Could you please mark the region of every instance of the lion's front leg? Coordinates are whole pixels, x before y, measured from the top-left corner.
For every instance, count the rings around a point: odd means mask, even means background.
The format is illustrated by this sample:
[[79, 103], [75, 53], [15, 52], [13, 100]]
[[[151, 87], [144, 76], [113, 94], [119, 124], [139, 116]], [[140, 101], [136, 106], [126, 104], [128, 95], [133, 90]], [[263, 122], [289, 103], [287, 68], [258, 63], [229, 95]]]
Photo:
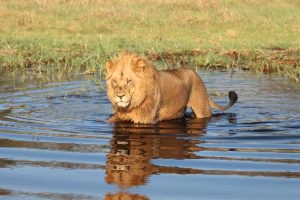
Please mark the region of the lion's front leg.
[[154, 112], [156, 111], [152, 111], [152, 113], [150, 112], [144, 112], [136, 113], [138, 114], [133, 117], [132, 116], [132, 120], [134, 123], [141, 124], [156, 124], [159, 120], [159, 119], [156, 113]]
[[115, 114], [114, 114], [108, 118], [107, 121], [107, 122], [112, 123], [116, 123], [121, 121], [121, 119]]
[[137, 119], [133, 120], [134, 123], [139, 124], [156, 124], [158, 121], [158, 119], [152, 119], [146, 118], [148, 119], [143, 118], [145, 119]]

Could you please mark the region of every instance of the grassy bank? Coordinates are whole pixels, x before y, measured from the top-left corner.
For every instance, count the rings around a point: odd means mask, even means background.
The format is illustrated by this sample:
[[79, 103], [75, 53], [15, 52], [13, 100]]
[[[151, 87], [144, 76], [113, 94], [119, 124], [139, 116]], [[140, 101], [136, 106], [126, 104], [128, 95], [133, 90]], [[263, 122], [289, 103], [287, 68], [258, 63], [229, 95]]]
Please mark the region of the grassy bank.
[[300, 2], [292, 0], [193, 0], [189, 1], [179, 0], [141, 0], [137, 1], [129, 0], [120, 1], [114, 0], [82, 0], [78, 1], [58, 0], [0, 0], [0, 68], [10, 71], [40, 66], [53, 66], [58, 67], [60, 71], [73, 71], [86, 70], [91, 72], [103, 69], [103, 63], [110, 57], [120, 51], [127, 50], [146, 54], [154, 60], [163, 60], [167, 63], [175, 64], [184, 63], [205, 67], [240, 67], [257, 72], [273, 72], [282, 74], [295, 81], [299, 81], [300, 77], [299, 69], [300, 65]]

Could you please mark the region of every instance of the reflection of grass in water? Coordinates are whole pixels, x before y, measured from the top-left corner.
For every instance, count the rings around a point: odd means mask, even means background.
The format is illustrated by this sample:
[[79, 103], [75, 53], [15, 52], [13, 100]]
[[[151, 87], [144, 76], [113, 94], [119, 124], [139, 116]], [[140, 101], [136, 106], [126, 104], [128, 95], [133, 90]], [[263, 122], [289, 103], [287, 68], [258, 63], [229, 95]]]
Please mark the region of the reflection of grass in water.
[[[200, 49], [203, 53], [196, 56], [187, 55], [181, 59], [195, 65], [209, 67], [232, 67], [240, 64], [244, 67], [254, 71], [279, 72], [297, 81], [299, 77], [300, 18], [299, 14], [300, 5], [298, 1], [285, 0], [267, 1], [251, 0], [252, 1], [225, 0], [216, 1], [200, 0], [188, 1], [180, 0], [170, 1], [160, 0], [148, 1], [144, 0], [138, 1], [129, 0], [121, 1], [110, 0], [106, 1], [97, 1], [87, 0], [77, 1], [55, 0], [51, 1], [37, 0], [22, 1], [13, 0], [0, 2], [0, 21], [2, 25], [0, 29], [0, 64], [12, 70], [16, 68], [25, 68], [40, 65], [60, 66], [57, 75], [85, 70], [87, 74], [102, 69], [105, 61], [121, 50], [130, 50], [135, 52], [151, 54], [175, 52], [188, 52]], [[285, 51], [274, 51], [266, 49], [281, 50], [289, 48]]]

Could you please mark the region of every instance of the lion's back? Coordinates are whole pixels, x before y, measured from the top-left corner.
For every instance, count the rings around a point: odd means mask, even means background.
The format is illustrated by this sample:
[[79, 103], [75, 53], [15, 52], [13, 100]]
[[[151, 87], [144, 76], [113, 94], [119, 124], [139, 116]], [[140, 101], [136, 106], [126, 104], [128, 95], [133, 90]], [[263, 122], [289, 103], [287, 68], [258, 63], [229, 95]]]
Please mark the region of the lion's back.
[[162, 70], [158, 72], [160, 84], [167, 85], [181, 86], [190, 87], [192, 83], [191, 82], [192, 79], [194, 78], [198, 78], [196, 74], [193, 70], [184, 68], [179, 68], [181, 69], [163, 70]]

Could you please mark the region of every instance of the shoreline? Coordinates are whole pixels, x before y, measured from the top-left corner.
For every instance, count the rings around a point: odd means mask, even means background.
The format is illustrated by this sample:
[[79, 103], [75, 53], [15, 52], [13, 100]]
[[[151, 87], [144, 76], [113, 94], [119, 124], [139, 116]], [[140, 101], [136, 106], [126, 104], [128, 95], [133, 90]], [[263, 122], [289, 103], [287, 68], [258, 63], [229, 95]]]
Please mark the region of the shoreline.
[[[159, 62], [162, 68], [175, 68], [185, 66], [190, 66], [198, 68], [219, 69], [228, 69], [237, 68], [257, 73], [273, 74], [280, 75], [294, 82], [300, 82], [300, 49], [294, 48], [285, 49], [281, 48], [274, 48], [272, 49], [238, 50], [201, 50], [199, 49], [175, 51], [155, 52], [147, 51], [139, 54], [144, 55], [150, 60], [155, 63]], [[93, 52], [90, 50], [82, 50], [70, 49], [66, 50], [62, 49], [57, 49], [50, 51], [41, 53], [37, 50], [33, 51], [15, 50], [0, 50], [0, 54], [2, 58], [9, 57], [9, 59], [0, 59], [0, 64], [2, 71], [7, 72], [14, 73], [28, 69], [39, 72], [48, 68], [53, 68], [53, 66], [61, 73], [75, 73], [81, 71], [88, 73], [94, 73], [98, 71], [102, 74], [105, 69], [105, 62], [116, 55], [119, 52]]]

